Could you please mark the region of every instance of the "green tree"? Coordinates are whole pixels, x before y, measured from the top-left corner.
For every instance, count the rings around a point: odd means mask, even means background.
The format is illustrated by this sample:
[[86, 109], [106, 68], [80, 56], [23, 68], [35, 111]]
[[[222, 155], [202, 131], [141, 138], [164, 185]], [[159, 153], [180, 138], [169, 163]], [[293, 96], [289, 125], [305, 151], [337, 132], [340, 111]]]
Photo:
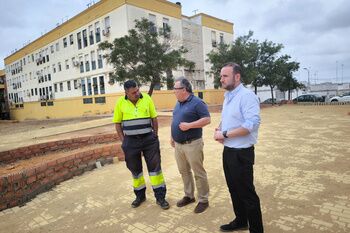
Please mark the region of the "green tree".
[[[179, 66], [189, 67], [193, 70], [194, 64], [181, 56], [188, 51], [183, 47], [179, 47], [178, 49], [174, 49], [171, 45], [170, 40], [171, 30], [169, 26], [158, 31], [153, 23], [144, 18], [140, 20], [135, 20], [135, 28], [128, 31], [128, 34], [120, 38], [116, 38], [111, 44], [107, 41], [100, 44], [99, 48], [108, 52], [104, 57], [105, 57], [109, 63], [113, 64], [115, 72], [112, 76], [114, 80], [122, 83], [129, 79], [133, 79], [141, 85], [150, 85], [149, 91], [149, 95], [152, 95], [153, 91], [156, 86], [164, 83], [167, 79], [172, 78], [172, 70]], [[163, 73], [168, 76], [164, 78]]]
[[225, 63], [233, 61], [241, 66], [243, 75], [242, 78], [242, 82], [245, 84], [249, 84], [254, 83], [256, 87], [259, 83], [259, 78], [258, 69], [257, 65], [259, 56], [259, 44], [257, 40], [252, 39], [253, 33], [251, 30], [247, 35], [241, 36], [234, 41], [232, 45], [225, 44], [221, 44], [216, 50], [211, 51], [208, 55], [208, 61], [212, 64], [210, 73], [214, 76], [214, 87], [217, 88], [221, 86], [220, 79], [220, 71], [222, 67]]
[[288, 62], [287, 65], [285, 75], [283, 79], [278, 85], [278, 89], [283, 92], [289, 91], [288, 92], [288, 100], [291, 100], [291, 92], [292, 90], [304, 88], [304, 86], [303, 84], [298, 82], [294, 77], [293, 79], [293, 72], [294, 72], [299, 69], [299, 63], [295, 62]]

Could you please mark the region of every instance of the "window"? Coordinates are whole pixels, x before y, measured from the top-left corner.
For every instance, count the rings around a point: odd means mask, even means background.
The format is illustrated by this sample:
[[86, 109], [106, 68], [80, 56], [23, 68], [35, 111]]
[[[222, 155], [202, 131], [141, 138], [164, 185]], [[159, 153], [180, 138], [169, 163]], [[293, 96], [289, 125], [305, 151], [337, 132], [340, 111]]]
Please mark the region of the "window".
[[86, 72], [90, 71], [90, 64], [88, 56], [88, 54], [86, 54], [85, 57], [85, 70]]
[[58, 71], [60, 72], [62, 69], [60, 61], [58, 64]]
[[91, 51], [91, 64], [92, 70], [95, 70], [96, 68], [96, 64], [95, 51]]
[[35, 94], [37, 97], [38, 93], [37, 88], [35, 88]]
[[87, 87], [88, 95], [92, 95], [92, 87], [91, 78], [89, 78], [91, 77], [87, 78]]
[[85, 28], [83, 31], [83, 44], [84, 48], [87, 47], [88, 43], [87, 36], [87, 31]]
[[58, 92], [57, 83], [55, 83], [54, 86], [54, 91], [57, 93]]
[[59, 51], [59, 43], [57, 41], [56, 46], [56, 51]]
[[222, 33], [220, 33], [220, 44], [224, 44], [224, 34]]
[[95, 25], [95, 31], [96, 43], [100, 42], [101, 41], [101, 37], [100, 30], [99, 22], [96, 22]]
[[80, 71], [80, 73], [83, 73], [84, 71], [84, 65], [82, 57], [79, 57]]
[[53, 73], [56, 73], [56, 68], [54, 63], [52, 66]]
[[103, 64], [102, 55], [100, 54], [100, 50], [97, 50], [97, 54], [98, 64], [98, 68], [103, 68]]
[[65, 60], [65, 65], [67, 71], [69, 68], [69, 60], [67, 60], [69, 59]]
[[214, 31], [212, 31], [211, 34], [212, 47], [216, 47], [217, 46], [216, 37], [216, 32]]
[[78, 34], [77, 32], [77, 37], [78, 49], [81, 49], [82, 47], [81, 32], [79, 32]]
[[71, 81], [67, 81], [67, 90], [71, 90]]
[[74, 44], [74, 40], [73, 35], [72, 33], [69, 38], [70, 42], [70, 45], [73, 45]]
[[61, 83], [63, 82], [59, 83], [60, 87], [60, 92], [63, 92], [63, 83]]
[[[54, 52], [54, 45], [51, 45], [50, 48], [51, 54], [55, 53]], [[33, 54], [32, 57], [33, 58]], [[33, 60], [34, 59], [32, 59], [32, 60]]]
[[51, 74], [49, 72], [48, 77], [48, 81], [51, 81]]
[[104, 29], [103, 34], [104, 36], [108, 36], [110, 32], [110, 18], [109, 16], [105, 18], [104, 21]]
[[85, 79], [81, 79], [82, 91], [82, 96], [86, 96], [86, 90]]
[[49, 55], [47, 53], [46, 58], [47, 62], [49, 62]]
[[89, 27], [89, 41], [90, 45], [94, 44], [94, 34], [93, 27], [91, 24]]
[[78, 89], [78, 80], [74, 80], [74, 89]]
[[104, 76], [99, 76], [100, 91], [100, 94], [105, 94], [105, 89], [104, 80]]
[[110, 27], [110, 17], [108, 16], [109, 17], [105, 17], [104, 21], [105, 25], [105, 29], [111, 28]]
[[170, 32], [169, 19], [167, 18], [163, 18], [163, 34], [165, 38], [169, 38], [170, 36]]
[[63, 38], [63, 45], [65, 49], [67, 46], [67, 38]]
[[150, 14], [149, 15], [149, 21], [154, 24], [150, 27], [150, 31], [154, 33], [157, 31], [156, 26], [157, 25], [156, 20], [156, 15]]
[[98, 88], [97, 77], [94, 77], [93, 80], [93, 91], [94, 95], [98, 95]]

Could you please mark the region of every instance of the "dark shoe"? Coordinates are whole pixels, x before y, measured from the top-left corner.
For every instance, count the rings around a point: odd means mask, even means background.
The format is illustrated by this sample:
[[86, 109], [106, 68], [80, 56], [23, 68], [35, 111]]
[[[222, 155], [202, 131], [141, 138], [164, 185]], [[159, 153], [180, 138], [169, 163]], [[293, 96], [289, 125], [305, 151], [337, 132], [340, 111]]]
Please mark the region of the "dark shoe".
[[177, 207], [183, 207], [191, 203], [195, 202], [195, 198], [191, 198], [186, 196], [184, 197], [180, 200], [177, 202]]
[[246, 230], [248, 229], [248, 225], [246, 224], [238, 224], [235, 219], [234, 221], [233, 221], [228, 224], [227, 224], [220, 226], [220, 231], [225, 232], [238, 231], [242, 230]]
[[132, 202], [131, 206], [132, 208], [136, 208], [140, 206], [146, 199], [144, 196], [144, 198], [140, 198], [138, 197]]
[[209, 203], [207, 202], [203, 203], [205, 202], [199, 202], [194, 210], [194, 213], [201, 213], [205, 211], [209, 206]]
[[170, 208], [170, 206], [168, 202], [164, 199], [160, 199], [156, 201], [156, 202], [161, 208], [165, 210]]

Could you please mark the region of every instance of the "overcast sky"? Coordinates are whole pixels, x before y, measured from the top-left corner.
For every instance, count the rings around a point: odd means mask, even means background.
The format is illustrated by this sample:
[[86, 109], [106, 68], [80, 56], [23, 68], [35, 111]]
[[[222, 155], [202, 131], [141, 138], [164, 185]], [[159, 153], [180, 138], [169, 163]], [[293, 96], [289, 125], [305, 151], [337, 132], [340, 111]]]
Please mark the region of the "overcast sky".
[[[301, 69], [294, 74], [299, 81], [307, 81], [308, 73], [302, 68], [307, 67], [310, 71], [310, 78], [312, 83], [330, 81], [334, 82], [339, 81], [350, 82], [350, 0], [271, 0], [267, 1], [255, 0], [182, 0], [182, 14], [189, 16], [198, 13], [205, 13], [234, 23], [234, 38], [247, 34], [250, 29], [254, 32], [253, 38], [262, 42], [266, 39], [285, 46], [281, 53], [290, 55], [293, 61], [299, 61]], [[87, 4], [93, 0], [0, 0], [0, 6], [2, 10], [0, 16], [0, 69], [4, 68], [3, 59], [9, 55], [15, 48], [20, 49], [26, 43], [35, 39], [54, 28], [56, 24], [60, 23], [86, 9]]]

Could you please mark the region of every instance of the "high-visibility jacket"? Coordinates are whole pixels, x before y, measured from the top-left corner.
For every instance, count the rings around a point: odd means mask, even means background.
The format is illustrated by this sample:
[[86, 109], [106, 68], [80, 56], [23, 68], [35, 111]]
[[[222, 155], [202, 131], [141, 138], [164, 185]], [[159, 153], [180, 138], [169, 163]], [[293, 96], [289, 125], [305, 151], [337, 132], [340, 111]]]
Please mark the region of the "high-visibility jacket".
[[153, 102], [151, 98], [148, 94], [142, 93], [135, 106], [126, 96], [118, 99], [114, 111], [113, 123], [121, 123], [124, 135], [138, 135], [148, 133], [152, 131], [152, 120], [150, 119], [157, 117], [157, 113]]

